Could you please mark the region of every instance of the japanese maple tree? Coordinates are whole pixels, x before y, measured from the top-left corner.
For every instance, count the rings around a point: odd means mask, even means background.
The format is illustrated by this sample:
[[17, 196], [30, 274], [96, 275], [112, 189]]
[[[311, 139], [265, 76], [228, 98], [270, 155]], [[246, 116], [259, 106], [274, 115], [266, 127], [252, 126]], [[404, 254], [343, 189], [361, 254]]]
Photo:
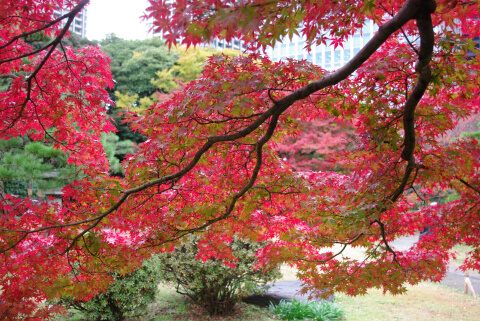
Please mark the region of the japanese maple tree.
[[[180, 43], [191, 47], [218, 38], [243, 40], [252, 49], [261, 50], [297, 33], [306, 39], [306, 48], [329, 41], [337, 47], [370, 19], [380, 26], [377, 33], [344, 67], [330, 73], [306, 61], [273, 62], [258, 52], [232, 58], [222, 55], [210, 57], [202, 75], [168, 100], [156, 103], [140, 115], [128, 114], [131, 127], [149, 138], [125, 163], [125, 178], [109, 177], [106, 159], [99, 142], [101, 133], [113, 130], [104, 108], [111, 103], [104, 88], [113, 84], [106, 57], [99, 48], [90, 47], [74, 50], [61, 44], [74, 17], [89, 0], [2, 0], [0, 10], [0, 77], [8, 82], [8, 88], [0, 93], [0, 139], [27, 135], [32, 140], [53, 139], [84, 175], [64, 188], [63, 206], [45, 204], [35, 205], [7, 194], [0, 202], [0, 316], [5, 319], [27, 316], [43, 320], [59, 309], [44, 303], [47, 298], [61, 295], [87, 299], [110, 284], [109, 270], [124, 274], [140, 266], [143, 259], [158, 251], [171, 250], [186, 234], [203, 232], [198, 259], [218, 257], [234, 265], [236, 260], [227, 245], [233, 236], [273, 242], [258, 255], [263, 264], [286, 262], [297, 267], [306, 289], [342, 291], [355, 295], [375, 286], [396, 294], [405, 291], [404, 284], [439, 279], [446, 273], [451, 247], [462, 242], [474, 248], [462, 268], [480, 269], [480, 223], [479, 144], [474, 139], [464, 139], [442, 145], [440, 138], [460, 120], [479, 112], [479, 62], [473, 39], [479, 36], [479, 0], [324, 0], [264, 1], [178, 0], [171, 6], [162, 0], [151, 0], [146, 15], [154, 20], [154, 30], [164, 32], [169, 45]], [[275, 150], [288, 136], [298, 134], [299, 122], [328, 120], [335, 122], [349, 121], [356, 127], [355, 147], [335, 156], [342, 166], [343, 173], [295, 171], [279, 158]], [[445, 205], [426, 206], [415, 212], [408, 196], [414, 193], [419, 200], [428, 202], [427, 196], [445, 188], [455, 189], [461, 198]], [[390, 243], [398, 237], [415, 234], [422, 226], [430, 226], [433, 233], [405, 251], [397, 251]], [[50, 36], [52, 41], [40, 49], [32, 49], [24, 39], [39, 32]], [[363, 248], [366, 258], [361, 261], [341, 255], [347, 246]], [[71, 11], [57, 19], [52, 15], [56, 4]]]
[[351, 149], [355, 147], [355, 133], [353, 125], [348, 122], [336, 122], [335, 119], [327, 118], [299, 123], [299, 134], [288, 138], [283, 142], [277, 143], [277, 150], [280, 157], [291, 165], [294, 170], [299, 171], [306, 171], [310, 170], [317, 171], [323, 171], [332, 170], [341, 171], [341, 160], [339, 160], [337, 154]]

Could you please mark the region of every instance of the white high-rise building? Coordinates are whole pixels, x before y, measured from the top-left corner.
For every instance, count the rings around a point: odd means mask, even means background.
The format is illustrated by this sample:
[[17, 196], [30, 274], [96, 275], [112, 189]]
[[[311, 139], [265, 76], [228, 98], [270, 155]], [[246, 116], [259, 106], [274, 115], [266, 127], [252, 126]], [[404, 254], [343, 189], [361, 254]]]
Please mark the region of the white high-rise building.
[[340, 45], [335, 49], [328, 41], [326, 45], [312, 46], [310, 54], [305, 49], [305, 40], [298, 36], [294, 36], [291, 40], [286, 37], [281, 43], [277, 43], [274, 48], [267, 48], [267, 54], [274, 62], [288, 58], [293, 58], [299, 60], [305, 59], [327, 70], [334, 70], [339, 68], [346, 64], [372, 37], [374, 33], [378, 30], [378, 26], [371, 21], [367, 21], [361, 30], [358, 31], [343, 44], [343, 49]]
[[[72, 32], [76, 34], [82, 38], [86, 38], [87, 14], [87, 10], [84, 8], [74, 19], [69, 29], [71, 33]], [[66, 10], [61, 9], [57, 6], [55, 12], [54, 10], [54, 14], [55, 18], [57, 18], [69, 12]]]
[[[274, 62], [288, 58], [293, 58], [299, 60], [305, 59], [327, 70], [334, 70], [339, 68], [346, 64], [372, 37], [374, 33], [378, 30], [378, 26], [371, 21], [367, 21], [361, 30], [358, 31], [343, 44], [343, 49], [340, 45], [335, 49], [328, 41], [326, 45], [312, 46], [310, 53], [305, 50], [305, 41], [302, 37], [294, 36], [291, 40], [287, 37], [281, 43], [277, 43], [274, 48], [268, 47], [266, 53]], [[203, 46], [212, 47], [216, 49], [223, 49], [230, 48], [243, 51], [246, 49], [243, 41], [235, 39], [228, 43], [224, 40], [216, 39]], [[166, 0], [167, 5], [171, 6], [175, 0]], [[152, 36], [156, 36], [164, 39], [163, 34], [152, 34]], [[150, 21], [149, 27], [153, 26]]]
[[[236, 38], [235, 38], [230, 42], [216, 38], [214, 40], [209, 43], [202, 44], [201, 46], [206, 47], [210, 47], [212, 48], [221, 50], [226, 49], [234, 49], [243, 51], [246, 49], [243, 41], [241, 41]], [[163, 40], [165, 40], [163, 33], [151, 33], [151, 37], [158, 37]], [[149, 29], [150, 29], [152, 25], [151, 23], [147, 23]]]
[[[216, 39], [207, 44], [202, 45], [206, 47], [211, 47], [215, 49], [219, 49], [220, 50], [229, 48], [244, 51], [245, 47], [244, 42], [239, 40], [235, 38], [230, 42], [216, 38]], [[151, 36], [154, 37], [159, 37], [163, 40], [165, 39], [163, 33], [155, 33], [151, 32]], [[172, 4], [176, 1], [174, 0], [166, 0], [166, 5], [170, 8]], [[153, 25], [151, 21], [148, 21], [147, 24], [148, 28], [150, 29]]]

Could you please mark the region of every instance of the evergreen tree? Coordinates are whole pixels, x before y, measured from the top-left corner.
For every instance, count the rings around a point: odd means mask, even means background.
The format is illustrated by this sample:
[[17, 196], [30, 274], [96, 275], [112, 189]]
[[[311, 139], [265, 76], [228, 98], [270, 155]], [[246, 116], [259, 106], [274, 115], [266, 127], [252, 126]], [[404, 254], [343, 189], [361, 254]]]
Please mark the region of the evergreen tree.
[[3, 193], [7, 193], [16, 195], [25, 198], [29, 196], [36, 196], [39, 191], [43, 193], [46, 191], [56, 189], [61, 187], [75, 178], [76, 172], [75, 168], [72, 164], [67, 164], [67, 156], [63, 151], [56, 149], [51, 145], [31, 141], [25, 136], [6, 140], [0, 140], [0, 180], [3, 185]]

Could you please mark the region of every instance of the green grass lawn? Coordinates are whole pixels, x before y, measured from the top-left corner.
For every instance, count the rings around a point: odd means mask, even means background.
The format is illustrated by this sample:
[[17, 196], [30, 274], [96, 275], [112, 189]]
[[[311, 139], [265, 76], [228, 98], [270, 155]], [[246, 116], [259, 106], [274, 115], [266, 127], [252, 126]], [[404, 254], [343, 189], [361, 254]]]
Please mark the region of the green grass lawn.
[[475, 321], [480, 320], [480, 300], [466, 295], [459, 291], [436, 284], [432, 283], [423, 283], [418, 285], [408, 287], [408, 292], [404, 295], [385, 295], [379, 290], [370, 290], [366, 296], [348, 297], [344, 295], [336, 295], [336, 302], [344, 309], [347, 321], [394, 320], [435, 321], [468, 320]]

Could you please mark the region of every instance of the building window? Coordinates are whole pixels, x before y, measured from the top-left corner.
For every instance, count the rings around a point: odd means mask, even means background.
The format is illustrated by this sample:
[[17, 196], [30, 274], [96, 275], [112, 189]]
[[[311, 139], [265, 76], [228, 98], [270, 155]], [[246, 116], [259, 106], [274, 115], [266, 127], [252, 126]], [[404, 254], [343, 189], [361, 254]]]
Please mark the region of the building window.
[[326, 52], [325, 53], [325, 63], [331, 63], [331, 51], [327, 48]]
[[370, 32], [370, 24], [369, 22], [371, 21], [365, 21], [363, 25], [362, 30], [364, 32]]
[[328, 47], [325, 53], [325, 63], [324, 68], [327, 69], [331, 69], [332, 55], [332, 54]]
[[364, 43], [367, 43], [371, 38], [371, 34], [368, 32], [366, 33], [364, 33]]
[[339, 63], [341, 64], [342, 62], [341, 51], [340, 49], [336, 49], [334, 52], [334, 60], [335, 64]]
[[315, 63], [318, 65], [322, 65], [323, 61], [322, 60], [323, 57], [322, 52], [321, 52], [319, 47], [317, 47], [317, 50]]
[[277, 58], [280, 56], [280, 47], [277, 43], [273, 49], [273, 56]]
[[344, 54], [344, 61], [345, 63], [349, 61], [351, 57], [350, 55], [351, 53], [350, 54], [350, 49], [345, 49]]
[[356, 48], [360, 48], [361, 46], [361, 35], [359, 34], [355, 34], [353, 40], [353, 47]]
[[288, 52], [289, 57], [295, 58], [296, 57], [295, 42], [294, 44], [293, 42], [289, 44], [289, 54]]
[[345, 42], [343, 45], [343, 47], [346, 51], [347, 50], [352, 47], [351, 46], [352, 39], [350, 36]]

